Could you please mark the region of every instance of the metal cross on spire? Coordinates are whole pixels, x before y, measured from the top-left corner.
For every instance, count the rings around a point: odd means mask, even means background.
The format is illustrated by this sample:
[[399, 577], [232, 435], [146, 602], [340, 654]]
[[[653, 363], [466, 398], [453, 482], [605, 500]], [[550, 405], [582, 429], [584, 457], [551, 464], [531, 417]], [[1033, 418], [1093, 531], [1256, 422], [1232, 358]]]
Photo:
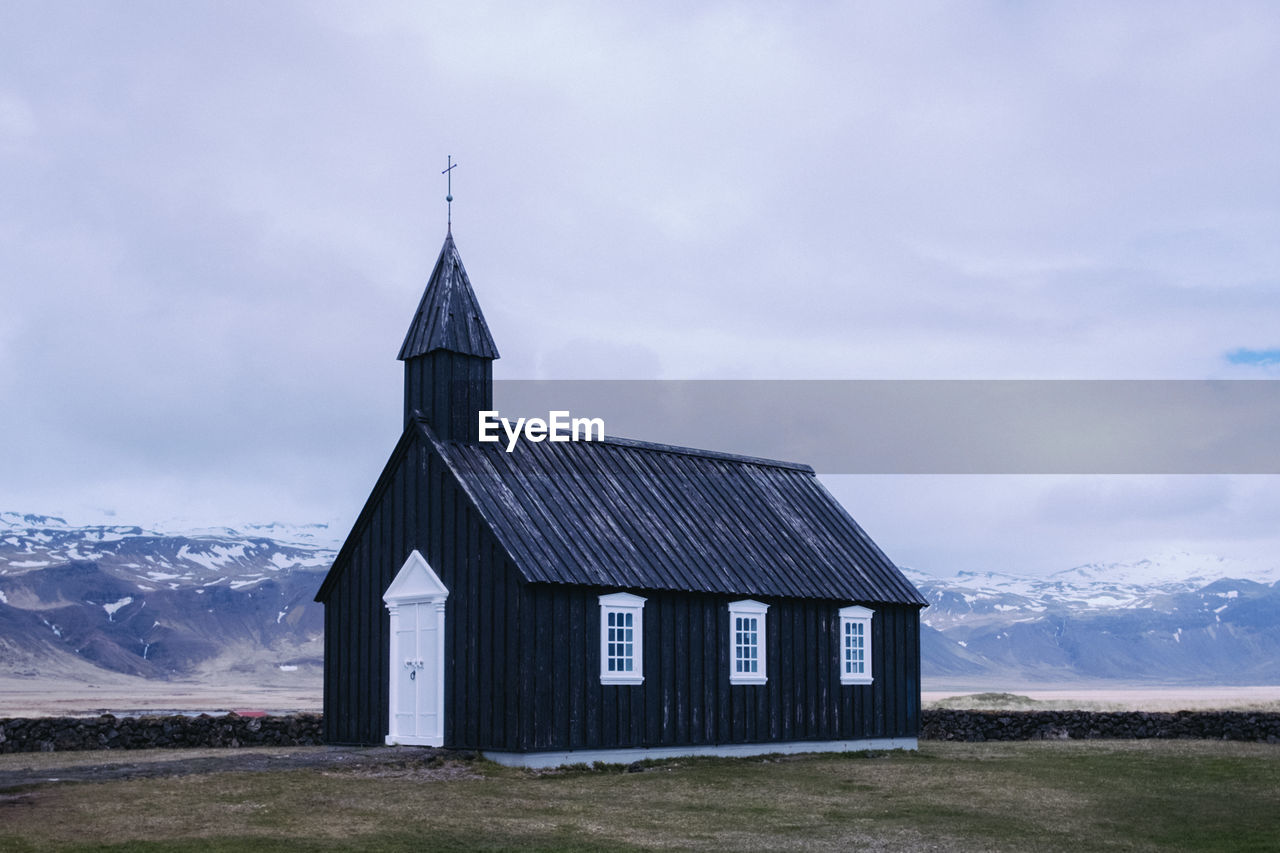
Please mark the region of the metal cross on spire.
[[448, 187], [446, 201], [448, 206], [447, 211], [447, 224], [448, 232], [451, 236], [451, 205], [453, 198], [451, 188], [451, 172], [458, 164], [452, 164], [451, 155], [448, 155], [447, 164], [447, 168], [441, 172], [448, 177]]

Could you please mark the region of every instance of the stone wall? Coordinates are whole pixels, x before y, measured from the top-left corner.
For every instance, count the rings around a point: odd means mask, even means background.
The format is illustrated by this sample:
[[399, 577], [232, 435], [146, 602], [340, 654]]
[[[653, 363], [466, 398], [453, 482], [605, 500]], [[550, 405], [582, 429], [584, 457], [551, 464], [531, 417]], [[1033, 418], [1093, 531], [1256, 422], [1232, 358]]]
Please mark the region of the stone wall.
[[1114, 738], [1184, 738], [1250, 741], [1280, 743], [1280, 713], [1263, 713], [1220, 711], [1183, 711], [1171, 713], [1139, 712], [1024, 711], [924, 710], [922, 716], [920, 739], [970, 741]]
[[[321, 715], [243, 716], [231, 713], [224, 716], [189, 716], [95, 717], [0, 718], [0, 753], [112, 749], [321, 745]], [[1158, 713], [1138, 712], [926, 710], [922, 712], [921, 739], [969, 741], [1114, 738], [1197, 738], [1280, 743], [1280, 713], [1220, 712], [1196, 712]]]
[[113, 749], [318, 745], [322, 743], [320, 714], [300, 714], [285, 716], [241, 716], [230, 712], [226, 715], [116, 717], [110, 714], [89, 718], [66, 717], [22, 718], [0, 718], [0, 753]]

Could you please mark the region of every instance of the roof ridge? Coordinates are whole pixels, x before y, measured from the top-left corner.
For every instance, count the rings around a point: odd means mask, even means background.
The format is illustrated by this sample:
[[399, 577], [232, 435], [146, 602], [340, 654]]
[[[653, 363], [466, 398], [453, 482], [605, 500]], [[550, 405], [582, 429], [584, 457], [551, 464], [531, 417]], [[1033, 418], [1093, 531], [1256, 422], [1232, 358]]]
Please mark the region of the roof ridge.
[[[609, 444], [654, 452], [712, 459], [797, 471], [816, 475], [815, 469], [808, 464], [699, 448], [606, 435], [602, 438], [580, 444]], [[475, 444], [467, 441], [437, 439], [442, 443], [453, 444]]]
[[656, 442], [612, 436], [605, 436], [602, 443], [609, 443], [657, 452], [673, 453], [681, 455], [703, 457], [806, 472], [815, 473], [814, 469], [808, 464], [755, 456]]

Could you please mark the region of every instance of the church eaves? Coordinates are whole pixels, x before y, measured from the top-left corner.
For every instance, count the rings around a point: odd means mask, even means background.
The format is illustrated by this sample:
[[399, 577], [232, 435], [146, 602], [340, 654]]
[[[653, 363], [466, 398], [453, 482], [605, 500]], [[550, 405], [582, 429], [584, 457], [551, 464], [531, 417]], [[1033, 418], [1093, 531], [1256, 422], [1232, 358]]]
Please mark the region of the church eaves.
[[404, 361], [439, 349], [481, 358], [497, 359], [499, 355], [478, 303], [451, 233], [446, 239], [397, 359]]

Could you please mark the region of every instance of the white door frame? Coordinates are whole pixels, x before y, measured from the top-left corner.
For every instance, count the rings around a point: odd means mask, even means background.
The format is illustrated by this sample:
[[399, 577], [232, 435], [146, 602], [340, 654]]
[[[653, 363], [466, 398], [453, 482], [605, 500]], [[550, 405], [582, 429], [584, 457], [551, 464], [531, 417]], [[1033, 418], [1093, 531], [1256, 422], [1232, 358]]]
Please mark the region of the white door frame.
[[[387, 744], [442, 746], [444, 738], [445, 630], [445, 602], [450, 593], [419, 551], [413, 550], [382, 597], [390, 615], [389, 683], [390, 693]], [[415, 703], [414, 732], [399, 732], [396, 720], [403, 674], [406, 669], [413, 670], [412, 678], [434, 678], [434, 712], [435, 724], [430, 731], [417, 731], [419, 714], [423, 711]], [[427, 661], [417, 658], [417, 634], [424, 630], [424, 624], [419, 618], [424, 610], [429, 614], [426, 629], [435, 632], [435, 660]], [[400, 649], [400, 622], [405, 609], [412, 605], [415, 611], [415, 648]], [[416, 605], [431, 605], [423, 609]]]

